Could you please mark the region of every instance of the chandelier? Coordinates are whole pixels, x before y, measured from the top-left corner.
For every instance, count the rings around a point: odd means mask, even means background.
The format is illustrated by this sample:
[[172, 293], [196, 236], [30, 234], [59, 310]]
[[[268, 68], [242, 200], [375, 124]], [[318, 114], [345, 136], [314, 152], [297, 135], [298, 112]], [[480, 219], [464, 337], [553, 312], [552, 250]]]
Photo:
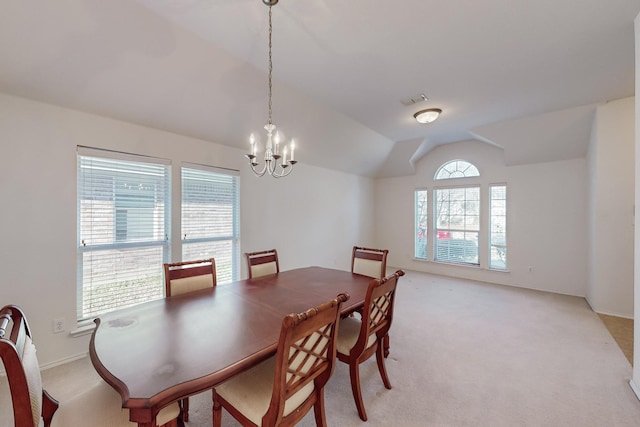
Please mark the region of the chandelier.
[[267, 133], [267, 137], [264, 154], [264, 164], [260, 170], [257, 154], [257, 142], [254, 134], [250, 134], [250, 153], [245, 155], [248, 160], [254, 174], [261, 178], [266, 173], [277, 179], [288, 175], [292, 172], [294, 165], [298, 162], [294, 159], [295, 143], [292, 138], [290, 147], [283, 147], [281, 156], [280, 135], [272, 121], [272, 71], [273, 67], [272, 60], [272, 14], [271, 7], [277, 4], [279, 0], [262, 0], [263, 3], [269, 7], [269, 28], [268, 39], [269, 43], [268, 66], [268, 121], [264, 128]]

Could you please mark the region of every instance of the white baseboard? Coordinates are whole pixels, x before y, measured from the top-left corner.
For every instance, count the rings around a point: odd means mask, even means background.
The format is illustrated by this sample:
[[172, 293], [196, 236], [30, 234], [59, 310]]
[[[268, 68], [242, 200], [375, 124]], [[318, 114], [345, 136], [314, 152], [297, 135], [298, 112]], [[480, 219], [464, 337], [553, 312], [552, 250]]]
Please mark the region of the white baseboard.
[[56, 361], [41, 365], [40, 368], [42, 370], [46, 370], [51, 368], [69, 363], [83, 358], [87, 357], [88, 353], [89, 352], [86, 352], [79, 354], [58, 360]]
[[[88, 351], [80, 354], [61, 359], [59, 360], [42, 365], [40, 365], [40, 370], [45, 370], [66, 364], [86, 357], [88, 356]], [[4, 366], [0, 366], [0, 377], [6, 377], [6, 372]]]

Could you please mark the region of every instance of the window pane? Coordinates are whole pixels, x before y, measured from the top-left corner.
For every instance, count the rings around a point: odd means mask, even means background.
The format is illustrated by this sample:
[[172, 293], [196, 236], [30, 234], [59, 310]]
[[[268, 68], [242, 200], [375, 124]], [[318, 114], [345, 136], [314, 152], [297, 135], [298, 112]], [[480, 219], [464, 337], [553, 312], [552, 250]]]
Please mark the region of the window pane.
[[182, 167], [182, 234], [183, 238], [182, 255], [183, 260], [193, 260], [204, 259], [213, 257], [216, 261], [217, 283], [222, 284], [236, 280], [239, 276], [239, 185], [237, 176], [216, 172], [206, 169]]
[[437, 234], [436, 243], [436, 260], [439, 261], [463, 263], [478, 264], [478, 233], [470, 232], [456, 232], [439, 230]]
[[427, 259], [427, 204], [428, 190], [415, 190], [415, 241], [414, 254], [415, 258], [423, 259]]
[[234, 281], [234, 249], [235, 245], [233, 240], [225, 240], [221, 241], [216, 241], [192, 243], [183, 243], [182, 250], [183, 260], [198, 260], [202, 259], [215, 258], [217, 282], [219, 284], [229, 283]]
[[490, 188], [490, 210], [491, 214], [490, 221], [490, 233], [489, 237], [490, 243], [490, 248], [489, 267], [503, 270], [507, 268], [507, 250], [506, 227], [506, 200], [507, 190], [506, 185], [492, 185]]
[[78, 311], [78, 320], [93, 318], [113, 310], [164, 297], [163, 265], [164, 249], [161, 245], [155, 247], [102, 250], [88, 251], [81, 254], [82, 276], [80, 305]]
[[480, 228], [480, 213], [479, 186], [468, 187], [436, 189], [435, 193], [436, 203], [436, 218], [435, 223], [436, 233], [435, 246], [436, 250], [435, 261], [466, 263], [479, 265], [478, 250], [478, 232]]
[[113, 153], [91, 150], [92, 155], [78, 154], [78, 190], [77, 194], [79, 239], [78, 246], [78, 285], [77, 318], [81, 320], [92, 318], [105, 312], [162, 297], [163, 293], [162, 265], [168, 254], [168, 199], [169, 177], [168, 166], [161, 161], [155, 161], [145, 158], [140, 161], [119, 159]]

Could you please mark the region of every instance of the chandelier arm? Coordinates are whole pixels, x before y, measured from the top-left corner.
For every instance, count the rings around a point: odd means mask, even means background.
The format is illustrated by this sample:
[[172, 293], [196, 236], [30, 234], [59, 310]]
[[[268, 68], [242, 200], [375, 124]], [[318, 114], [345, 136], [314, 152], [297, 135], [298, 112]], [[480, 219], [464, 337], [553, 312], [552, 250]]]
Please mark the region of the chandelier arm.
[[267, 163], [269, 162], [265, 162], [265, 164], [260, 172], [256, 169], [256, 165], [257, 167], [258, 163], [253, 163], [250, 159], [250, 163], [252, 170], [256, 176], [260, 177], [264, 176], [267, 171]]

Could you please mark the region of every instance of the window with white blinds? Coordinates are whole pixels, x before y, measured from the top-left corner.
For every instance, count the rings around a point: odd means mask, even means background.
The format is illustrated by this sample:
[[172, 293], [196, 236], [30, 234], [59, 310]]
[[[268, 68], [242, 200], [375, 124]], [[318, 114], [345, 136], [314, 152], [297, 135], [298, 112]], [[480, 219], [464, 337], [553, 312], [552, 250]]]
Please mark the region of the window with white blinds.
[[78, 320], [90, 319], [108, 311], [163, 297], [163, 264], [168, 258], [169, 213], [170, 197], [169, 185], [170, 179], [169, 161], [84, 148], [79, 147], [77, 161], [78, 254], [78, 283], [77, 316]]
[[507, 200], [507, 186], [504, 184], [495, 184], [490, 186], [490, 233], [489, 237], [490, 251], [489, 267], [494, 269], [507, 270], [507, 244], [506, 231], [507, 208], [506, 204]]
[[435, 190], [435, 261], [463, 263], [479, 265], [478, 248], [478, 241], [480, 226], [480, 186], [463, 187], [440, 188]]
[[215, 258], [217, 279], [218, 284], [222, 284], [237, 280], [239, 271], [239, 177], [232, 172], [196, 165], [184, 165], [182, 171], [182, 261]]

